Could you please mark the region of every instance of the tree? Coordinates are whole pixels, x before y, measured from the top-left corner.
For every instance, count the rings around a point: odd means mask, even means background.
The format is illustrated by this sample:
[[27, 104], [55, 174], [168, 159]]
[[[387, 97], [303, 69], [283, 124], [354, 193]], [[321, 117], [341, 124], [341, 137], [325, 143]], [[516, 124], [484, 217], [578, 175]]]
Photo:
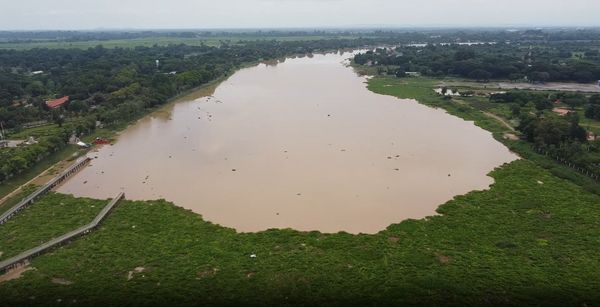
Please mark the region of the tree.
[[597, 120], [600, 120], [600, 105], [592, 104], [588, 106], [585, 111], [585, 115], [588, 119], [589, 118]]
[[542, 82], [542, 83], [547, 81], [550, 79], [550, 75], [548, 72], [544, 72], [534, 71], [528, 75], [528, 79], [532, 82]]
[[487, 71], [482, 69], [476, 69], [469, 73], [469, 78], [474, 79], [478, 81], [488, 82], [491, 76], [491, 75], [492, 74]]
[[590, 103], [588, 104], [596, 105], [600, 105], [600, 94], [593, 94], [595, 95], [591, 95], [588, 101]]
[[562, 95], [561, 100], [562, 102], [566, 104], [572, 109], [583, 106], [586, 102], [586, 97], [581, 94], [575, 93], [566, 93]]
[[54, 109], [53, 111], [52, 109], [52, 121], [58, 125], [61, 128], [64, 122], [65, 121], [63, 116], [58, 109]]

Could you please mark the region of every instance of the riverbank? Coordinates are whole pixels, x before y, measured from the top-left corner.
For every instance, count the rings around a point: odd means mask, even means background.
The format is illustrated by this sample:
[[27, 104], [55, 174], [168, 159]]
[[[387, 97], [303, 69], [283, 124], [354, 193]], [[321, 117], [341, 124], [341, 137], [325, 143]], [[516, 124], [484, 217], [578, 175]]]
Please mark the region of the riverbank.
[[[53, 175], [59, 173], [71, 165], [73, 160], [78, 157], [94, 151], [95, 147], [87, 149], [83, 149], [73, 145], [67, 145], [66, 147], [50, 155], [26, 171], [4, 182], [0, 186], [0, 212], [8, 210], [10, 206], [18, 202], [24, 195], [20, 192], [26, 186], [31, 184], [36, 185], [43, 185], [53, 178]], [[97, 137], [111, 139], [116, 142], [120, 133], [147, 116], [158, 115], [168, 113], [175, 103], [195, 99], [203, 96], [210, 95], [210, 91], [239, 70], [259, 64], [259, 62], [253, 62], [244, 64], [221, 77], [199, 86], [185, 91], [171, 98], [164, 104], [154, 108], [147, 109], [138, 116], [128, 122], [109, 126], [105, 128], [97, 129], [92, 133], [82, 138], [84, 142], [90, 143]]]
[[[489, 174], [496, 180], [490, 190], [473, 192], [450, 201], [439, 208], [441, 215], [419, 220], [406, 220], [374, 235], [327, 234], [281, 230], [241, 234], [205, 221], [194, 214], [164, 201], [124, 202], [98, 231], [52, 253], [33, 259], [30, 270], [19, 279], [0, 284], [0, 293], [7, 304], [44, 304], [58, 300], [88, 304], [126, 304], [134, 302], [192, 304], [234, 304], [243, 302], [247, 305], [282, 304], [327, 304], [340, 305], [358, 303], [440, 305], [507, 304], [516, 305], [563, 304], [576, 305], [597, 302], [600, 298], [595, 290], [600, 284], [600, 265], [591, 261], [600, 251], [600, 247], [587, 239], [600, 236], [600, 198], [567, 181], [558, 178], [527, 160], [518, 160], [500, 168]], [[33, 243], [48, 238], [48, 234], [32, 231], [52, 207], [37, 204], [15, 218], [7, 228], [0, 228], [0, 246], [25, 240]], [[61, 221], [72, 215], [69, 203], [81, 203], [81, 199], [56, 194], [48, 196], [48, 205], [63, 203], [61, 214], [55, 214], [55, 223], [47, 226], [47, 232], [58, 233], [73, 226], [74, 222]], [[93, 215], [95, 202], [85, 201], [86, 215]], [[57, 279], [71, 281], [67, 286], [54, 283]], [[142, 273], [135, 273], [135, 268], [144, 268]]]
[[[510, 113], [509, 106], [500, 104], [492, 104], [476, 97], [456, 97], [448, 100], [433, 91], [442, 83], [448, 83], [450, 79], [439, 79], [419, 77], [413, 78], [376, 77], [368, 80], [368, 88], [375, 93], [394, 96], [403, 99], [415, 99], [420, 103], [433, 107], [444, 109], [450, 114], [475, 123], [478, 126], [492, 133], [494, 138], [522, 157], [528, 159], [545, 168], [558, 177], [570, 180], [593, 193], [600, 194], [600, 186], [598, 182], [560, 163], [549, 157], [536, 153], [533, 147], [524, 141], [504, 136], [515, 132], [504, 124], [508, 121], [505, 116]], [[499, 120], [486, 114], [487, 112], [504, 120]]]

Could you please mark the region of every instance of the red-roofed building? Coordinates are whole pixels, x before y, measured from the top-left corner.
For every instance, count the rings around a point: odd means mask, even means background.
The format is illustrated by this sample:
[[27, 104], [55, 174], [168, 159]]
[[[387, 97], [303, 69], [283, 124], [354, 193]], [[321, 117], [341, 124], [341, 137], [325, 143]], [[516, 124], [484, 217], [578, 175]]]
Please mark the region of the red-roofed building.
[[50, 100], [46, 101], [46, 105], [50, 108], [53, 108], [51, 109], [57, 108], [69, 101], [69, 96], [64, 96], [64, 97], [52, 100]]

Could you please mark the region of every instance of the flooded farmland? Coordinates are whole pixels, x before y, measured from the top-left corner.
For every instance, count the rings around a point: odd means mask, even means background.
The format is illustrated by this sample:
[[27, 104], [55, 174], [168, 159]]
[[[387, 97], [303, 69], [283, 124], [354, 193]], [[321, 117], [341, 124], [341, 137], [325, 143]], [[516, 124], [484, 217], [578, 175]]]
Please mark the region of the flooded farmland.
[[113, 146], [106, 146], [89, 155], [97, 158], [86, 168], [60, 188], [59, 192], [98, 198], [108, 198], [123, 190], [128, 199], [146, 200], [163, 198], [202, 215], [206, 220], [245, 232], [265, 230], [271, 228], [288, 228], [329, 232], [374, 233], [405, 219], [434, 215], [437, 207], [457, 195], [487, 188], [494, 181], [486, 175], [496, 167], [517, 158], [487, 132], [471, 123], [415, 102], [372, 93], [366, 87], [365, 80], [344, 64], [350, 53], [288, 59], [281, 63], [264, 64], [240, 70], [212, 90], [203, 90], [140, 121], [123, 132]]

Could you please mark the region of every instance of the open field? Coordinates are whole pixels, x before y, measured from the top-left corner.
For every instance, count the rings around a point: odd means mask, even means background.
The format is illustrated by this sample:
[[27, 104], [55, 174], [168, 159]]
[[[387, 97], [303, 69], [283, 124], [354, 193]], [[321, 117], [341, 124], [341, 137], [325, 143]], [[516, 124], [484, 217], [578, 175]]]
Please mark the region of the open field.
[[600, 87], [595, 83], [575, 83], [559, 82], [537, 83], [528, 83], [504, 81], [492, 81], [484, 83], [470, 80], [456, 80], [450, 79], [443, 82], [444, 85], [450, 87], [467, 88], [480, 91], [485, 91], [490, 92], [504, 90], [521, 89], [526, 90], [549, 91], [570, 91], [579, 92], [600, 93]]
[[27, 42], [6, 42], [0, 43], [0, 49], [7, 49], [24, 50], [36, 48], [62, 49], [71, 48], [87, 49], [101, 45], [106, 48], [131, 48], [140, 46], [149, 47], [156, 45], [163, 46], [174, 44], [184, 44], [192, 46], [198, 46], [202, 45], [213, 46], [218, 46], [225, 42], [232, 44], [236, 44], [245, 41], [266, 40], [289, 41], [297, 41], [318, 40], [326, 38], [335, 38], [346, 39], [358, 38], [355, 36], [321, 36], [317, 35], [313, 36], [277, 36], [269, 37], [256, 35], [256, 37], [242, 36], [238, 37], [234, 36], [212, 37], [185, 38], [169, 37], [157, 37], [126, 39], [102, 40], [80, 41], [72, 41], [74, 42], [44, 40]]

